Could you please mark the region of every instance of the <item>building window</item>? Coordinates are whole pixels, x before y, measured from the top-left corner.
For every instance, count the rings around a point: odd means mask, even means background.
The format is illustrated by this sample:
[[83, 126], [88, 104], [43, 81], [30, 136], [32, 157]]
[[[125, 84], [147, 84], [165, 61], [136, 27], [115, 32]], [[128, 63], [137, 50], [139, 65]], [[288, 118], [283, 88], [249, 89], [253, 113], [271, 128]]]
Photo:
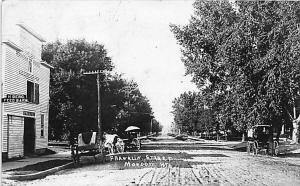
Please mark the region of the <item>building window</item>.
[[41, 114], [41, 137], [44, 137], [44, 114]]
[[27, 81], [27, 96], [28, 102], [33, 103], [39, 104], [39, 84], [34, 84], [33, 82]]
[[28, 60], [28, 70], [31, 74], [33, 70], [33, 61], [31, 57], [29, 57]]

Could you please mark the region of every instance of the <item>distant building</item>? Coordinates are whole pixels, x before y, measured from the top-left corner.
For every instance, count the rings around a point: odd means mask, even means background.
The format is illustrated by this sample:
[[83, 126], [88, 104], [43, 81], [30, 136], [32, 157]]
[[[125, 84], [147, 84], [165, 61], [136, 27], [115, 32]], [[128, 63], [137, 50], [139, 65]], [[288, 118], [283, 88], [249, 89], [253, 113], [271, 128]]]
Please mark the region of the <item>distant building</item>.
[[2, 43], [2, 51], [1, 55], [2, 59], [1, 71], [2, 89], [1, 96], [2, 117], [1, 115], [2, 131], [2, 156], [3, 160], [18, 157], [22, 157], [28, 154], [44, 152], [48, 145], [48, 128], [49, 106], [49, 92], [50, 72], [51, 66], [45, 62], [41, 60], [42, 43], [46, 41], [40, 36], [23, 24], [16, 24], [16, 29], [3, 36]]

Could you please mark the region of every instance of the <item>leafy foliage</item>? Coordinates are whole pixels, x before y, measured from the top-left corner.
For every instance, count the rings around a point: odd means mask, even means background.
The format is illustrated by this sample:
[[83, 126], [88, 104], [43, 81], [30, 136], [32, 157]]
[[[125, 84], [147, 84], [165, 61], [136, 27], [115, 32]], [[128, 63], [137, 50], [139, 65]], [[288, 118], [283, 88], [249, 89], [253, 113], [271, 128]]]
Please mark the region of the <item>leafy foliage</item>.
[[[103, 70], [112, 71], [113, 65], [103, 45], [96, 43], [89, 43], [84, 40], [73, 40], [63, 44], [58, 41], [53, 43], [49, 43], [43, 48], [42, 59], [55, 67], [51, 74], [50, 83], [50, 98], [49, 131], [49, 138], [59, 140], [67, 136], [73, 138], [72, 135], [76, 135], [77, 133], [92, 130], [97, 132], [97, 90], [96, 77], [92, 75], [84, 75], [83, 72], [88, 71]], [[150, 132], [150, 116], [152, 112], [148, 99], [141, 94], [136, 83], [132, 81], [130, 82], [122, 78], [122, 76], [117, 74], [113, 75], [105, 74], [101, 74], [101, 111], [102, 115], [101, 120], [102, 126], [104, 131], [122, 133], [128, 125], [137, 125], [143, 132]], [[150, 114], [140, 114], [141, 112]]]
[[194, 4], [195, 11], [188, 25], [183, 26], [171, 25], [171, 29], [182, 48], [182, 60], [186, 67], [186, 73], [192, 75], [194, 81], [202, 91], [208, 105], [212, 110], [212, 116], [217, 120], [216, 124], [224, 126], [229, 123], [242, 132], [255, 124], [270, 124], [279, 129], [283, 124], [291, 125], [291, 111], [297, 100], [300, 83], [299, 38], [300, 2], [258, 1], [238, 1], [233, 4], [227, 1], [203, 1], [198, 0]]
[[184, 132], [192, 133], [194, 131], [206, 131], [208, 132], [214, 130], [213, 121], [211, 116], [211, 110], [205, 107], [205, 103], [204, 102], [203, 97], [201, 94], [194, 92], [186, 92], [182, 94], [181, 94], [179, 98], [175, 98], [173, 101], [173, 109], [172, 113], [174, 114], [174, 120], [175, 122], [181, 129]]
[[153, 119], [152, 122], [152, 132], [154, 133], [158, 133], [162, 131], [163, 126], [155, 119]]

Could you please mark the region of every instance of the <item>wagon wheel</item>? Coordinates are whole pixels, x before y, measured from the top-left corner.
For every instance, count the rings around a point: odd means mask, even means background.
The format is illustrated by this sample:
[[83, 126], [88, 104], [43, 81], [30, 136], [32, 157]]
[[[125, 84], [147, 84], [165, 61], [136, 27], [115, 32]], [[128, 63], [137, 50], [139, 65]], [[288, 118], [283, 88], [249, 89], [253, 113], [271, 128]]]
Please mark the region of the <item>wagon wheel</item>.
[[273, 153], [276, 157], [279, 153], [279, 144], [276, 140], [273, 144], [273, 152], [275, 153]]
[[254, 141], [253, 147], [253, 151], [254, 155], [257, 155], [258, 153], [258, 148], [259, 148], [258, 146], [258, 142], [256, 141]]
[[247, 144], [247, 153], [250, 154], [252, 149], [251, 150], [252, 143], [248, 141]]

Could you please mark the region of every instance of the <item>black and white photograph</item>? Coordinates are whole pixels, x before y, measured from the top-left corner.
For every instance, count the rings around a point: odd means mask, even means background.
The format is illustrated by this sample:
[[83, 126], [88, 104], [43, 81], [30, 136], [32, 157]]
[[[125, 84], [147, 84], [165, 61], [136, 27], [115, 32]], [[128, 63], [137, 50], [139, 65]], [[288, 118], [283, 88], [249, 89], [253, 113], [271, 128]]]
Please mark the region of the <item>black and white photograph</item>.
[[1, 174], [0, 181], [2, 186], [153, 186], [209, 185], [213, 186], [300, 186], [300, 1], [208, 0], [1, 0], [1, 55], [0, 72]]

